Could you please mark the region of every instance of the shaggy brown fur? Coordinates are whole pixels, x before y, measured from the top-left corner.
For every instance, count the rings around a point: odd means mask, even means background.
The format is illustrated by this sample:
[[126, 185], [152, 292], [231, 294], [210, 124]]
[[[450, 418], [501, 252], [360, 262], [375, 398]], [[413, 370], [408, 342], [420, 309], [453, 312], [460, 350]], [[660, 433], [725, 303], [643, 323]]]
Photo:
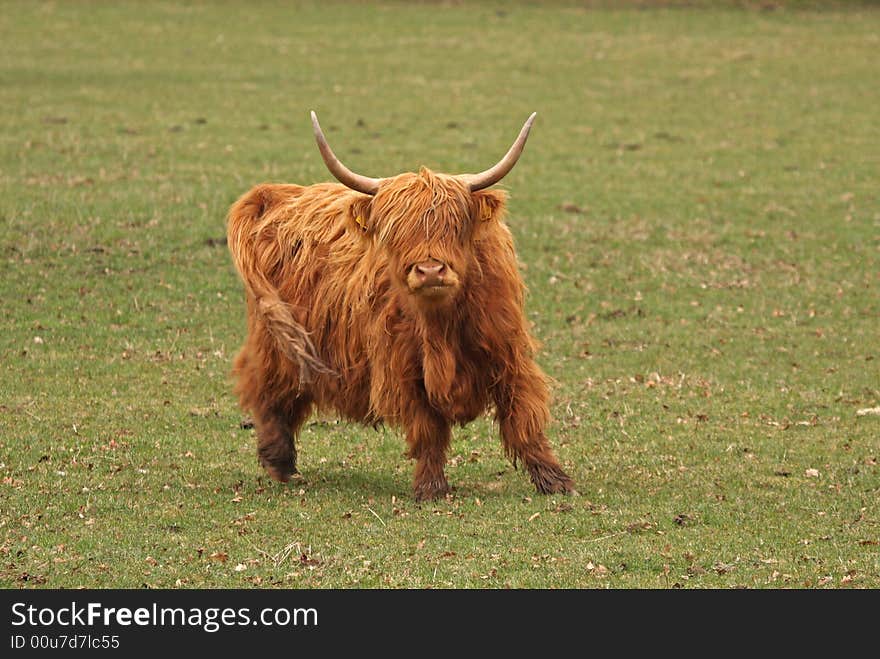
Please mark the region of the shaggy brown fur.
[[[295, 435], [313, 409], [333, 410], [349, 419], [371, 425], [382, 422], [405, 429], [410, 456], [416, 460], [413, 491], [418, 500], [442, 497], [450, 490], [443, 471], [453, 423], [464, 424], [494, 407], [504, 448], [510, 459], [524, 463], [539, 493], [571, 492], [574, 484], [560, 466], [543, 432], [549, 417], [547, 379], [532, 358], [535, 349], [523, 315], [524, 286], [519, 275], [511, 234], [503, 221], [506, 194], [493, 190], [471, 192], [461, 180], [424, 169], [383, 180], [375, 197], [361, 194], [338, 184], [296, 185], [268, 184], [256, 186], [233, 205], [228, 218], [228, 245], [246, 289], [248, 336], [233, 365], [241, 405], [255, 416], [260, 462], [274, 479], [285, 482], [296, 470]], [[418, 288], [415, 263], [442, 263], [445, 286]]]

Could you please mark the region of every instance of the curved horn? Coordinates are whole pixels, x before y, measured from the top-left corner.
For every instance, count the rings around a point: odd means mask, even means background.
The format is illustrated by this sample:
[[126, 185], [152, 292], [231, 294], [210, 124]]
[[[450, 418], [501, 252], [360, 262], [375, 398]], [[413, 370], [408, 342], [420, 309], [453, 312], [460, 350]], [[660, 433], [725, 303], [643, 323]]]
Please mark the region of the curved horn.
[[348, 187], [354, 190], [370, 195], [375, 195], [382, 179], [372, 178], [355, 173], [348, 169], [335, 155], [331, 149], [321, 129], [315, 112], [311, 110], [311, 117], [313, 129], [319, 150], [326, 165], [335, 178]]
[[517, 138], [504, 157], [493, 167], [478, 174], [467, 174], [461, 176], [468, 184], [472, 192], [486, 188], [497, 183], [510, 172], [518, 160], [523, 150], [533, 122], [537, 113], [533, 112], [526, 121]]

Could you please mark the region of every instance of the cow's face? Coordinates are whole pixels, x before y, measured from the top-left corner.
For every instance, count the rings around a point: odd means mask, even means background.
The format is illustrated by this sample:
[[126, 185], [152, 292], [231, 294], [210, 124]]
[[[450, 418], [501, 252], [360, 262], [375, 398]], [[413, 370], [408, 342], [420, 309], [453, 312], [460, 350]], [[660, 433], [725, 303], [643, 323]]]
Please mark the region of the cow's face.
[[422, 168], [418, 174], [407, 173], [387, 178], [371, 178], [352, 171], [335, 156], [320, 127], [316, 114], [312, 111], [311, 118], [318, 148], [329, 170], [342, 184], [364, 195], [352, 202], [350, 210], [355, 230], [361, 232], [379, 249], [385, 251], [394, 283], [421, 306], [431, 307], [453, 303], [474, 269], [479, 277], [479, 262], [476, 255], [482, 228], [498, 220], [504, 211], [505, 193], [487, 189], [497, 183], [514, 167], [522, 152], [535, 117], [534, 112], [524, 124], [517, 138], [503, 158], [490, 168], [477, 174], [444, 175]]
[[354, 207], [352, 214], [357, 230], [386, 254], [394, 283], [420, 305], [434, 306], [449, 304], [455, 299], [476, 266], [475, 245], [486, 222], [498, 221], [503, 211], [505, 196], [503, 192], [486, 190], [474, 192], [460, 178], [436, 173], [424, 168], [418, 174], [407, 173], [383, 180], [372, 199], [364, 199]]

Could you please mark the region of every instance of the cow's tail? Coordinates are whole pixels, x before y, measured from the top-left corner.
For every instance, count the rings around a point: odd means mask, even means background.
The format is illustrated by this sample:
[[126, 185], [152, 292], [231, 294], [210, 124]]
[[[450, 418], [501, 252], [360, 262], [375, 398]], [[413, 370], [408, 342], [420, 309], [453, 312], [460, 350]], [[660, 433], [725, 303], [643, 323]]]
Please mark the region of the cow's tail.
[[[272, 186], [258, 186], [239, 199], [230, 210], [227, 226], [227, 241], [233, 260], [256, 312], [281, 352], [298, 365], [300, 384], [309, 382], [316, 373], [333, 374], [332, 370], [321, 360], [306, 328], [295, 319], [290, 306], [280, 296], [277, 288], [265, 274], [282, 268], [282, 251], [274, 243], [268, 244], [258, 238], [264, 230], [275, 231], [263, 225], [263, 216], [274, 204]], [[263, 249], [257, 249], [261, 241]]]

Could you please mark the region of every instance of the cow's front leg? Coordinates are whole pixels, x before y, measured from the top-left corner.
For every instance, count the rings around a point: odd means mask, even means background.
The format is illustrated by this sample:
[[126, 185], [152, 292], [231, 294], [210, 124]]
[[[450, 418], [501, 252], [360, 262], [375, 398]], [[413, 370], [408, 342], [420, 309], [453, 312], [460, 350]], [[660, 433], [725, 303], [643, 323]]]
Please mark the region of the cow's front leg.
[[414, 474], [413, 489], [416, 500], [421, 501], [442, 498], [449, 492], [449, 486], [444, 473], [446, 453], [451, 437], [451, 429], [448, 421], [430, 412], [420, 411], [409, 425], [407, 430], [408, 456], [417, 460]]
[[537, 491], [542, 494], [575, 492], [573, 482], [562, 468], [551, 447], [544, 431], [550, 417], [548, 405], [549, 396], [544, 375], [534, 363], [527, 363], [521, 372], [504, 378], [496, 387], [494, 394], [503, 447], [516, 466], [517, 458], [524, 464]]

